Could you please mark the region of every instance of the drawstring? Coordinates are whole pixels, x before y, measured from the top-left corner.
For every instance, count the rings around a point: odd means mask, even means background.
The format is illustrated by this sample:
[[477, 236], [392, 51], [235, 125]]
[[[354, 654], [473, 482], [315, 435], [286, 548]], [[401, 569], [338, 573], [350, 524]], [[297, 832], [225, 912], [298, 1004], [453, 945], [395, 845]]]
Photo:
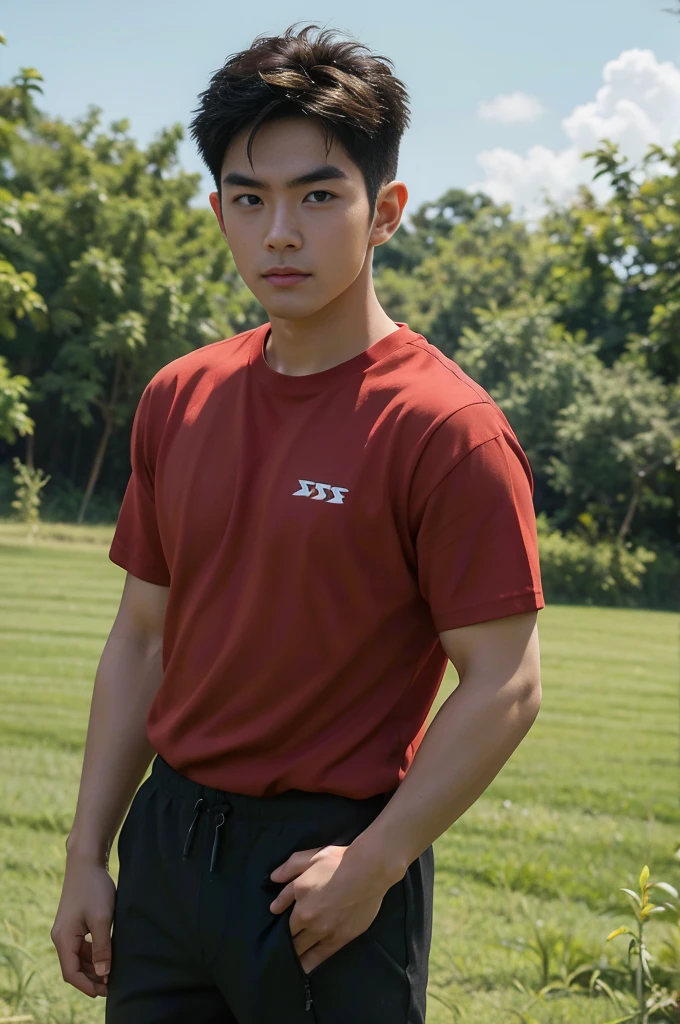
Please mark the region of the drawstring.
[[195, 829], [203, 802], [203, 798], [199, 798], [194, 807], [194, 816], [190, 825], [186, 838], [183, 851], [183, 857], [187, 859], [193, 839]]
[[[211, 856], [210, 869], [211, 875], [214, 871], [217, 857], [219, 834], [219, 829], [224, 825], [226, 818], [222, 810], [217, 815], [215, 821], [215, 828], [213, 844]], [[233, 808], [229, 805], [227, 805], [226, 810], [227, 814], [230, 813]]]
[[[204, 802], [204, 798], [199, 798], [194, 807], [194, 815], [188, 830], [183, 849], [183, 856], [186, 860], [189, 854], [195, 833], [196, 827]], [[214, 837], [210, 865], [210, 874], [214, 872], [217, 858], [219, 834], [220, 828], [224, 825], [226, 818], [224, 811], [220, 810], [216, 816]], [[225, 809], [227, 814], [234, 809], [228, 804]]]
[[225, 822], [225, 816], [221, 811], [217, 816], [216, 821], [213, 845], [211, 856], [210, 869], [210, 873], [213, 873], [216, 861], [218, 844], [219, 830]]

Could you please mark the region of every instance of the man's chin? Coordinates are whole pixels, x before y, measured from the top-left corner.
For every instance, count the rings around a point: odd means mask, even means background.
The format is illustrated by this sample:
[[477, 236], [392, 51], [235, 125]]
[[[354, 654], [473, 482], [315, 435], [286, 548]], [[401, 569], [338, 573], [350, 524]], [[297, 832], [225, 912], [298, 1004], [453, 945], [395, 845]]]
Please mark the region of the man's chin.
[[282, 320], [295, 320], [306, 319], [314, 316], [324, 308], [325, 303], [310, 301], [309, 296], [304, 300], [300, 297], [282, 295], [273, 298], [269, 296], [263, 301], [263, 297], [256, 296], [270, 319], [274, 317]]

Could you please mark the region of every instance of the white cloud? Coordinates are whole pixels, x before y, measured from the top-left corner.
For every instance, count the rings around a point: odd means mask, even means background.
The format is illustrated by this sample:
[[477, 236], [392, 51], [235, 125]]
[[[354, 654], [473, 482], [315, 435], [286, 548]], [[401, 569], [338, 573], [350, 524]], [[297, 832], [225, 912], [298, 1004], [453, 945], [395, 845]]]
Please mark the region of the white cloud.
[[517, 122], [530, 122], [535, 120], [543, 113], [544, 109], [540, 101], [537, 97], [517, 91], [513, 93], [498, 95], [492, 101], [480, 103], [478, 114], [482, 118], [506, 123]]
[[531, 219], [539, 216], [544, 209], [544, 192], [558, 200], [565, 200], [574, 194], [579, 183], [588, 183], [595, 194], [602, 198], [608, 191], [603, 179], [592, 182], [593, 160], [581, 160], [581, 153], [595, 148], [604, 137], [619, 143], [622, 153], [631, 160], [637, 161], [653, 142], [667, 147], [680, 137], [680, 69], [670, 61], [659, 62], [651, 50], [634, 49], [622, 52], [618, 58], [607, 63], [603, 71], [604, 83], [592, 101], [577, 106], [561, 123], [569, 144], [560, 150], [535, 145], [524, 155], [501, 147], [479, 153], [477, 159], [486, 175], [485, 180], [473, 183], [469, 188], [486, 192], [497, 202], [511, 202], [516, 210]]

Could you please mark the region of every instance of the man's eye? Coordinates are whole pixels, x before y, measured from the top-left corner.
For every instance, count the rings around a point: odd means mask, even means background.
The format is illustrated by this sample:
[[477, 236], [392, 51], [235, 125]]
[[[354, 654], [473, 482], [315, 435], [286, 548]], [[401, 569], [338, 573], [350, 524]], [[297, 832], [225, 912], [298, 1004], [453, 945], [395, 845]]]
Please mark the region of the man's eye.
[[243, 194], [234, 198], [234, 202], [244, 206], [250, 206], [256, 204], [243, 203], [238, 202], [242, 199], [254, 199], [259, 201], [259, 197], [253, 194]]
[[[233, 202], [243, 206], [254, 206], [261, 202], [260, 197], [254, 194], [242, 194], [234, 197]], [[333, 198], [334, 194], [326, 190], [316, 190], [308, 194], [307, 198], [314, 197], [313, 205], [324, 205], [329, 198]], [[251, 199], [255, 201], [252, 204], [250, 201]], [[240, 201], [245, 199], [245, 203]]]

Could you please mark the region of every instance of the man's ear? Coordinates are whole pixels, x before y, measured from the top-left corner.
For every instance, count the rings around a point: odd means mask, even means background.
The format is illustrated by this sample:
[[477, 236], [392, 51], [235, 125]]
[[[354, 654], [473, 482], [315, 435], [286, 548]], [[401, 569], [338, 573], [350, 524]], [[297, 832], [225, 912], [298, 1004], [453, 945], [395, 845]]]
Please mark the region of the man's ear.
[[382, 187], [376, 201], [376, 210], [369, 240], [369, 244], [375, 246], [383, 244], [389, 240], [399, 227], [404, 209], [408, 200], [408, 191], [404, 182], [394, 181]]
[[209, 195], [210, 204], [216, 217], [222, 234], [226, 241], [226, 232], [223, 219], [221, 207], [221, 198], [219, 192], [211, 192]]

